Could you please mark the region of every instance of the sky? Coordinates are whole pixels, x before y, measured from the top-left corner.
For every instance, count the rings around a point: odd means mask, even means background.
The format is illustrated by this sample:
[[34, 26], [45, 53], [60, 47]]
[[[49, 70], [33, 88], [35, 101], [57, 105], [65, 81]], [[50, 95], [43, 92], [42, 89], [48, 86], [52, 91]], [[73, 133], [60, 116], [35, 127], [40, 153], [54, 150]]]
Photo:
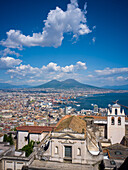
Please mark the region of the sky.
[[128, 16], [128, 0], [118, 0], [55, 0], [2, 0], [0, 2], [0, 83], [8, 83], [18, 85], [39, 85], [54, 79], [58, 80], [75, 79], [82, 83], [98, 86], [104, 86], [123, 85], [128, 84], [128, 42], [127, 44], [128, 36], [128, 24], [127, 20]]

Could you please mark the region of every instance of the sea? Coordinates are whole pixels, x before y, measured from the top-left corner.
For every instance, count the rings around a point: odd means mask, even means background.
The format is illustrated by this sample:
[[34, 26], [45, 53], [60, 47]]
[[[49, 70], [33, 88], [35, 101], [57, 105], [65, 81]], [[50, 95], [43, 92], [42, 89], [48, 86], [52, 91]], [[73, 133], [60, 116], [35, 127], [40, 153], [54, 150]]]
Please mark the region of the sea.
[[[120, 104], [128, 107], [128, 93], [108, 93], [106, 94], [98, 94], [85, 96], [81, 96], [75, 97], [77, 98], [72, 100], [75, 100], [77, 103], [75, 105], [70, 103], [65, 106], [72, 106], [70, 107], [77, 109], [75, 110], [80, 111], [82, 109], [89, 109], [93, 110], [93, 106], [91, 105], [97, 104], [99, 108], [108, 108], [109, 103], [111, 105], [115, 104], [112, 102], [118, 100], [117, 104], [118, 103]], [[125, 114], [128, 115], [128, 109], [124, 107], [121, 106], [121, 109], [122, 107], [125, 111]]]

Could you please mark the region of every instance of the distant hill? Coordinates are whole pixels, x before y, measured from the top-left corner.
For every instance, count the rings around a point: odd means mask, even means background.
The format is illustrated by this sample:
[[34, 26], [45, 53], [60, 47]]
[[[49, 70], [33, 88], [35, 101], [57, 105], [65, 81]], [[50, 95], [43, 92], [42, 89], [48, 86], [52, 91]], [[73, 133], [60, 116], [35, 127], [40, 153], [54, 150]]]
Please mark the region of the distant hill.
[[14, 85], [7, 83], [0, 83], [0, 89], [6, 89], [19, 88], [27, 88], [31, 86], [25, 85]]
[[53, 81], [50, 81], [44, 84], [37, 86], [37, 88], [59, 88], [61, 86], [61, 82], [56, 80], [51, 80]]
[[64, 81], [61, 81], [53, 80], [39, 86], [36, 86], [36, 88], [47, 88], [62, 89], [68, 89], [73, 88], [71, 89], [78, 88], [82, 88], [88, 90], [100, 89], [99, 90], [104, 88], [101, 88], [85, 84], [83, 84], [73, 79], [68, 79]]
[[128, 83], [127, 85], [115, 86], [103, 86], [102, 88], [110, 89], [115, 90], [128, 90]]

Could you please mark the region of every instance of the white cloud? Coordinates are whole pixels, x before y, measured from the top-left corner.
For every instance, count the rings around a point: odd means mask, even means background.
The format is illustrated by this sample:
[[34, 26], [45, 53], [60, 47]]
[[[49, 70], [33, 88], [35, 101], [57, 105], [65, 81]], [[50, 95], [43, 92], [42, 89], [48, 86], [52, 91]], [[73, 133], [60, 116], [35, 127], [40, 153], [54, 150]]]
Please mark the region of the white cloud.
[[116, 79], [119, 81], [123, 81], [128, 80], [128, 77], [118, 76]]
[[92, 27], [93, 30], [96, 29], [96, 25]]
[[88, 75], [87, 77], [92, 78], [94, 78], [94, 75], [90, 75], [92, 74]]
[[51, 79], [56, 78], [54, 77], [58, 78], [66, 76], [68, 74], [72, 74], [76, 75], [79, 71], [83, 70], [87, 70], [86, 63], [81, 63], [83, 62], [79, 61], [74, 65], [71, 65], [63, 67], [59, 66], [55, 63], [51, 62], [47, 65], [45, 66], [44, 64], [41, 68], [35, 67], [33, 67], [28, 64], [29, 65], [22, 65], [18, 66], [13, 69], [10, 69], [6, 72], [12, 76], [12, 78], [18, 77], [16, 78], [22, 79], [26, 78], [30, 79], [39, 78], [37, 79], [44, 77], [44, 79], [48, 78]]
[[61, 68], [63, 72], [69, 73], [74, 72], [80, 70], [86, 70], [87, 69], [86, 64], [87, 63], [81, 63], [83, 62], [79, 61], [75, 64], [77, 65], [72, 65], [63, 67]]
[[93, 37], [92, 40], [94, 44], [96, 40], [96, 37]]
[[79, 70], [83, 69], [84, 70], [88, 69], [87, 68], [86, 63], [81, 63], [83, 62], [79, 61], [76, 63], [76, 68]]
[[111, 69], [108, 67], [103, 70], [95, 70], [95, 72], [99, 75], [108, 75], [115, 74], [124, 73], [128, 73], [128, 67], [122, 68], [113, 68]]
[[86, 10], [87, 4], [85, 4], [84, 11], [81, 10], [78, 6], [78, 4], [76, 0], [71, 0], [71, 3], [67, 5], [67, 10], [65, 11], [58, 7], [57, 6], [55, 10], [52, 10], [49, 12], [46, 20], [44, 20], [44, 27], [42, 33], [33, 33], [33, 35], [32, 36], [28, 35], [26, 36], [23, 34], [18, 30], [11, 30], [6, 33], [7, 34], [7, 38], [6, 40], [2, 40], [1, 43], [3, 46], [11, 48], [17, 48], [21, 49], [24, 46], [36, 46], [47, 47], [51, 46], [56, 47], [61, 46], [62, 42], [62, 41], [64, 38], [64, 33], [68, 33], [69, 32], [73, 34], [73, 38], [74, 37], [78, 38], [80, 35], [84, 35], [90, 33], [91, 31], [87, 25], [86, 23], [87, 23], [85, 15], [87, 12]]
[[62, 71], [66, 73], [69, 73], [74, 71], [74, 65], [72, 65], [68, 66], [62, 67]]
[[119, 80], [123, 80], [125, 78], [122, 76], [120, 76], [115, 79]]
[[18, 57], [20, 56], [20, 54], [15, 52], [15, 51], [10, 50], [9, 48], [5, 48], [5, 49], [0, 51], [0, 55], [5, 57], [6, 56], [9, 54], [10, 55], [14, 55]]
[[49, 80], [54, 79], [61, 80], [70, 79], [70, 78], [78, 80], [81, 74], [73, 72], [61, 72], [57, 74], [56, 73], [53, 77], [49, 77]]
[[42, 69], [42, 70], [50, 72], [53, 72], [60, 71], [60, 66], [57, 66], [57, 64], [52, 62], [50, 62], [47, 66], [43, 66]]
[[19, 59], [15, 59], [11, 57], [1, 57], [0, 60], [0, 69], [8, 69], [13, 68], [18, 65], [23, 61]]
[[102, 70], [95, 70], [94, 72], [87, 76], [88, 78], [88, 82], [90, 82], [94, 84], [98, 84], [99, 86], [110, 85], [120, 85], [127, 84], [128, 80], [128, 69], [127, 67], [121, 68], [110, 68], [108, 67]]
[[28, 64], [29, 65], [24, 65], [20, 64], [22, 65], [18, 66], [14, 69], [10, 69], [6, 72], [9, 73], [14, 77], [15, 75], [17, 78], [21, 78], [21, 79], [25, 77], [27, 77], [30, 76], [28, 77], [35, 75], [35, 76], [39, 76], [41, 73], [41, 69], [37, 68], [38, 67], [33, 67]]
[[28, 83], [32, 83], [37, 81], [35, 80], [31, 79], [27, 81]]

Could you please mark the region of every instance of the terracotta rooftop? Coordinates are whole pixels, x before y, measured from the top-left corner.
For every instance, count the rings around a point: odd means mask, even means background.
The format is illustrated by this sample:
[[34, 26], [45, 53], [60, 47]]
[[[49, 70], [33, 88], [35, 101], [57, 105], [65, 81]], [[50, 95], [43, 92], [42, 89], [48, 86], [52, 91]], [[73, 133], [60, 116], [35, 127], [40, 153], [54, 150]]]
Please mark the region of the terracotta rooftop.
[[62, 131], [62, 130], [67, 128], [71, 129], [76, 132], [81, 133], [83, 133], [83, 130], [85, 133], [86, 129], [86, 122], [80, 118], [76, 116], [66, 116], [66, 118], [64, 118], [61, 120], [60, 121], [57, 125], [55, 131]]
[[52, 131], [55, 127], [43, 126], [21, 126], [16, 128], [18, 132], [19, 131], [28, 131], [30, 133], [37, 133], [48, 132]]
[[[76, 117], [83, 118], [85, 117], [90, 118], [94, 118], [96, 120], [107, 120], [107, 116], [89, 116], [85, 115], [81, 116], [83, 115], [79, 115]], [[72, 116], [71, 115], [67, 115], [65, 116], [58, 122], [56, 126], [58, 126], [59, 125], [62, 120], [63, 122], [63, 120], [68, 118]]]
[[68, 118], [72, 116], [71, 115], [67, 115], [65, 116], [58, 122], [56, 126], [58, 126], [63, 120]]
[[[78, 115], [78, 117], [82, 118], [86, 117], [84, 118], [88, 117], [86, 118], [94, 118], [94, 120], [106, 120], [107, 122], [107, 116], [97, 116], [89, 115], [91, 116], [83, 115]], [[61, 121], [67, 118], [71, 117], [71, 115], [67, 115], [63, 117], [57, 124], [57, 127]], [[128, 117], [125, 117], [125, 120], [128, 121]]]
[[107, 120], [107, 116], [90, 116], [84, 115], [86, 116], [79, 116], [82, 118], [86, 117], [91, 118], [91, 117], [95, 119], [96, 120]]

